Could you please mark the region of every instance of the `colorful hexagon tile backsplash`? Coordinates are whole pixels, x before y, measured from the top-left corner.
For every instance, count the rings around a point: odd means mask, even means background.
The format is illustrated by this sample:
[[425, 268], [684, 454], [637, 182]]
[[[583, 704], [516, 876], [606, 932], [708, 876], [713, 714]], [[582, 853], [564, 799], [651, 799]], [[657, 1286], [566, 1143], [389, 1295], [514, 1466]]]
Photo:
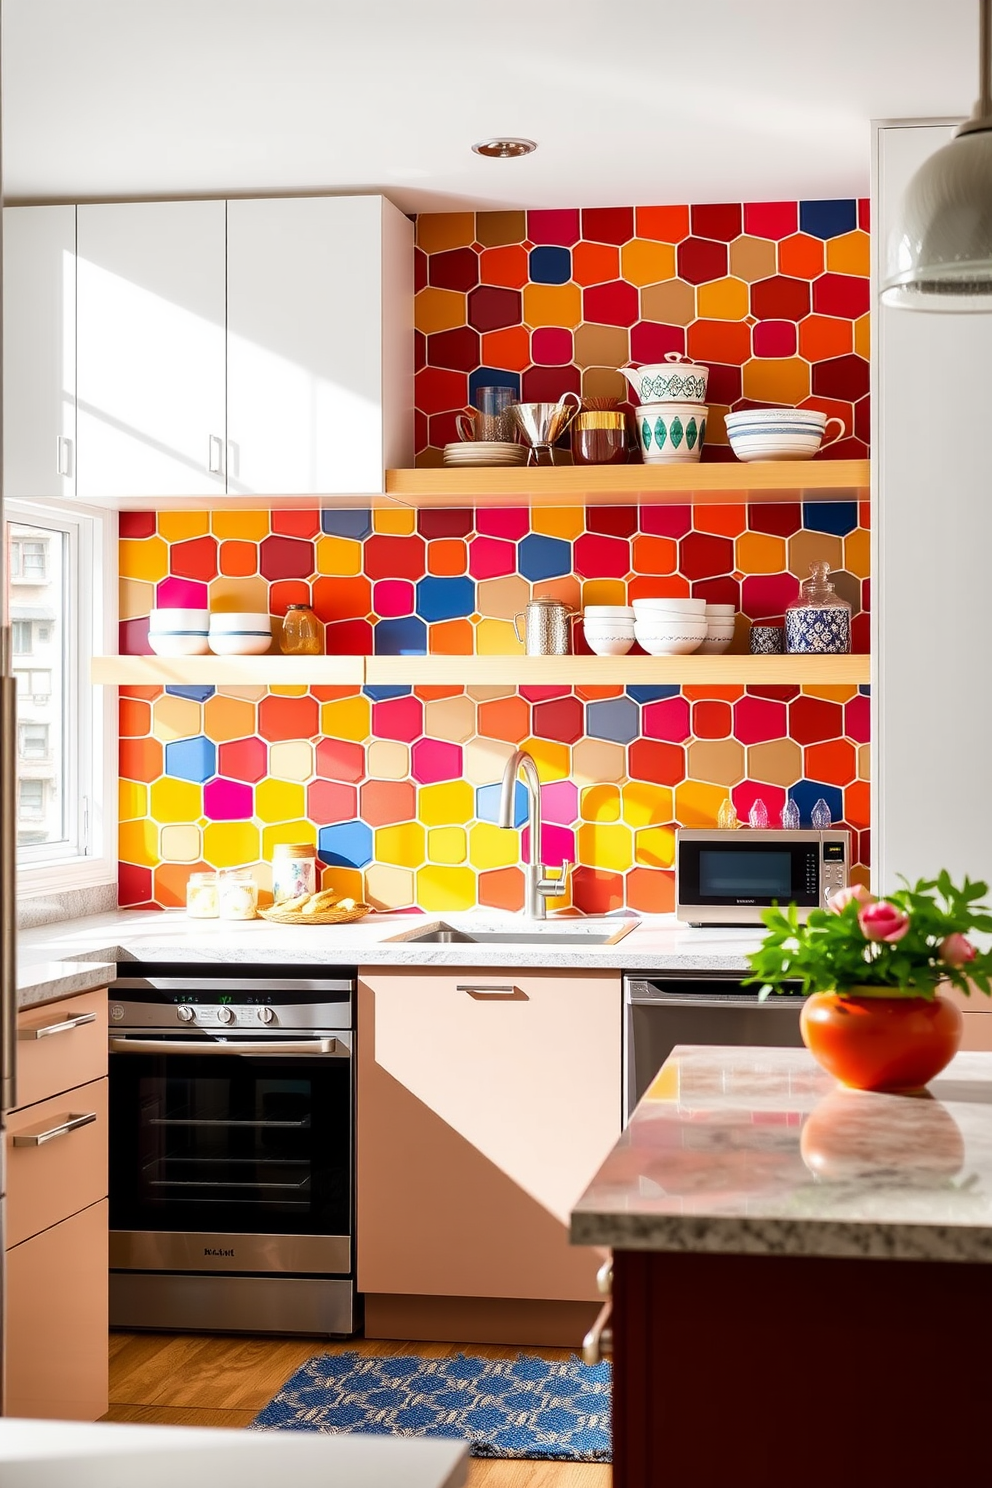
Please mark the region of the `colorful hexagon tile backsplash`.
[[555, 400], [568, 391], [626, 401], [628, 386], [616, 370], [627, 362], [655, 362], [674, 350], [710, 365], [706, 461], [732, 459], [722, 420], [728, 410], [760, 406], [807, 406], [844, 419], [847, 434], [823, 454], [825, 458], [861, 458], [868, 453], [869, 238], [867, 201], [843, 200], [546, 211], [431, 214], [417, 218], [415, 319], [417, 331], [417, 464], [439, 466], [444, 443], [456, 439], [455, 418], [483, 384], [511, 386], [523, 401]]

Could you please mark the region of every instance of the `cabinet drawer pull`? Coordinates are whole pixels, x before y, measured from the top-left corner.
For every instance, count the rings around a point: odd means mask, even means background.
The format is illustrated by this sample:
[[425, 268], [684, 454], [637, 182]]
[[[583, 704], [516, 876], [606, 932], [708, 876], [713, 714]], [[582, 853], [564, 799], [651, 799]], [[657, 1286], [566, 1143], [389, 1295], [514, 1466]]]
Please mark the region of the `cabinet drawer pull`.
[[96, 1021], [96, 1012], [89, 1012], [71, 1017], [63, 1021], [38, 1027], [18, 1028], [18, 1039], [33, 1041], [58, 1034], [72, 1031], [78, 1028]]
[[612, 1329], [609, 1325], [612, 1312], [612, 1301], [608, 1301], [600, 1311], [592, 1327], [583, 1339], [582, 1356], [585, 1363], [592, 1365], [600, 1363], [604, 1358], [612, 1355], [613, 1349]]
[[223, 472], [224, 441], [218, 435], [209, 435], [208, 440], [208, 473], [222, 475]]
[[57, 450], [56, 459], [57, 469], [56, 473], [60, 476], [72, 477], [72, 462], [73, 442], [69, 437], [59, 435], [57, 439]]
[[68, 1134], [97, 1120], [97, 1112], [78, 1115], [70, 1114], [59, 1125], [38, 1131], [27, 1131], [13, 1135], [13, 1146], [18, 1147], [38, 1147], [54, 1139]]
[[456, 984], [457, 991], [481, 995], [497, 995], [501, 996], [512, 995], [516, 989], [513, 984], [501, 985]]

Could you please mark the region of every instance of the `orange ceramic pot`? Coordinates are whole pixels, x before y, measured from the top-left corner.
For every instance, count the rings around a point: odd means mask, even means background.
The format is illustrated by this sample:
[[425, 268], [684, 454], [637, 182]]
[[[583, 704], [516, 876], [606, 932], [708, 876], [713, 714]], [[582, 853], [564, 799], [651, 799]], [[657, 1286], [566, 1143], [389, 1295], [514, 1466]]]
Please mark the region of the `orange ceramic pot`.
[[933, 998], [879, 997], [872, 987], [870, 995], [858, 995], [858, 988], [845, 993], [819, 993], [808, 998], [801, 1012], [802, 1039], [817, 1061], [845, 1085], [864, 1090], [899, 1092], [920, 1090], [946, 1066], [958, 1049], [963, 1026], [961, 1013], [955, 1005], [938, 994]]

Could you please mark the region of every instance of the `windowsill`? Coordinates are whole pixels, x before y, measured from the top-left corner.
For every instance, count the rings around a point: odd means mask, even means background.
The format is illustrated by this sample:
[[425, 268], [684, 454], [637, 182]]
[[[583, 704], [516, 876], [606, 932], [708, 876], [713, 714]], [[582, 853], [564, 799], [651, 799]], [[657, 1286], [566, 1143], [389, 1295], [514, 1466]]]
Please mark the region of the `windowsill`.
[[77, 889], [117, 883], [118, 864], [107, 859], [81, 858], [19, 866], [16, 875], [18, 899], [57, 894]]

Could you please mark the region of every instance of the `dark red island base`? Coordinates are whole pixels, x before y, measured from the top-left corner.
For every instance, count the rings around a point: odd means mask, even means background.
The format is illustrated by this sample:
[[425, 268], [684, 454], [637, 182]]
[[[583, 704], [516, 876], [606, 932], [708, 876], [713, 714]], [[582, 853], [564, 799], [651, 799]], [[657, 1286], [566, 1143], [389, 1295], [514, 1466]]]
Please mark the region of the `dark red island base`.
[[614, 1488], [992, 1488], [992, 1054], [960, 1054], [922, 1099], [841, 1090], [801, 1049], [677, 1048], [572, 1215], [572, 1240], [613, 1247]]

